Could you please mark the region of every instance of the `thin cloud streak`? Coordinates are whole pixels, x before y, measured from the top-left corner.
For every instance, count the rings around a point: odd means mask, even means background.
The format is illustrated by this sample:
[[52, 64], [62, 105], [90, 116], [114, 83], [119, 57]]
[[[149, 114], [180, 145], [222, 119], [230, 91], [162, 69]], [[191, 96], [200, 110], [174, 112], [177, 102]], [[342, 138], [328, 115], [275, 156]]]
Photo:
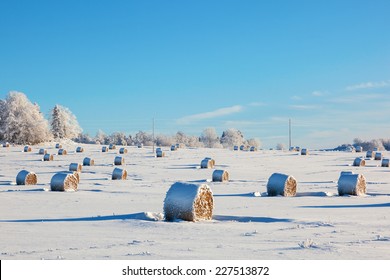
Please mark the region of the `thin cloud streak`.
[[211, 119], [223, 116], [231, 115], [243, 111], [244, 107], [240, 105], [235, 105], [235, 106], [223, 108], [218, 109], [214, 111], [191, 115], [183, 117], [177, 120], [178, 125], [179, 124], [188, 124], [190, 123], [208, 119]]
[[390, 86], [390, 80], [386, 81], [376, 82], [368, 82], [355, 85], [347, 86], [346, 89], [347, 91], [351, 91], [363, 89], [381, 88]]

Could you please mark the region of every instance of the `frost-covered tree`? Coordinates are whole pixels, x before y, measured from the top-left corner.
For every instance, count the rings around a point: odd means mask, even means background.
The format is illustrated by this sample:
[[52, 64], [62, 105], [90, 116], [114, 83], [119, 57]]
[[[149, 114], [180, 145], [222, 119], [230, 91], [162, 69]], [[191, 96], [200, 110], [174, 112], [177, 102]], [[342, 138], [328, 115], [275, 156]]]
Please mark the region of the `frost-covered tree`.
[[82, 131], [80, 126], [75, 115], [67, 108], [60, 105], [56, 105], [51, 112], [50, 125], [51, 123], [51, 130], [55, 139], [72, 139], [77, 137]]
[[152, 146], [153, 144], [153, 136], [143, 131], [139, 131], [135, 136], [135, 137], [134, 141], [136, 145], [138, 145], [142, 144], [146, 146]]
[[3, 132], [5, 128], [5, 119], [6, 105], [6, 101], [0, 99], [0, 140], [4, 140], [4, 136]]
[[165, 135], [157, 135], [156, 140], [156, 145], [159, 146], [169, 146], [173, 144], [175, 144], [175, 137], [173, 137]]
[[4, 103], [2, 102], [0, 134], [3, 135], [4, 140], [17, 144], [35, 144], [50, 140], [52, 136], [50, 132], [48, 123], [41, 112], [39, 106], [30, 102], [24, 93], [14, 91], [9, 93]]
[[107, 144], [121, 145], [125, 146], [128, 145], [125, 133], [121, 132], [113, 132], [109, 137], [109, 143]]
[[285, 145], [282, 143], [278, 143], [276, 146], [276, 150], [285, 150]]
[[202, 133], [201, 137], [200, 138], [206, 148], [220, 148], [221, 146], [219, 138], [217, 135], [215, 128], [206, 128]]
[[229, 129], [225, 131], [224, 131], [221, 137], [221, 143], [225, 149], [226, 148], [232, 147], [236, 145], [238, 146], [242, 145], [244, 141], [244, 137], [242, 133], [239, 130], [235, 129]]
[[261, 146], [261, 141], [258, 139], [250, 138], [252, 139], [248, 139], [247, 141], [247, 145], [251, 147], [253, 146], [257, 148], [260, 148]]

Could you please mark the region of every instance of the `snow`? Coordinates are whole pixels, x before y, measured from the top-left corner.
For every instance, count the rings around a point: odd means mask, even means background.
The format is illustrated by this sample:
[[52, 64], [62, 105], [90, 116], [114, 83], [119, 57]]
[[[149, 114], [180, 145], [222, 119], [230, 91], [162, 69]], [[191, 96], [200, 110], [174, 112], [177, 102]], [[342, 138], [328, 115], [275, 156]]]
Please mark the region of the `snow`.
[[[153, 260], [158, 259], [273, 259], [279, 260], [302, 259], [387, 259], [390, 251], [390, 169], [378, 166], [374, 161], [368, 161], [365, 167], [354, 167], [349, 164], [357, 157], [354, 153], [313, 151], [306, 157], [296, 152], [280, 151], [263, 151], [251, 152], [222, 149], [179, 149], [174, 152], [166, 151], [166, 157], [157, 159], [151, 147], [142, 148], [128, 147], [128, 154], [123, 155], [126, 161], [127, 180], [111, 180], [114, 159], [118, 152], [111, 150], [103, 154], [99, 145], [84, 145], [84, 154], [73, 153], [78, 145], [71, 142], [62, 143], [69, 154], [50, 161], [42, 161], [42, 156], [38, 154], [39, 148], [46, 148], [51, 155], [56, 152], [53, 142], [33, 147], [33, 153], [22, 153], [23, 146], [0, 148], [0, 259], [77, 259]], [[213, 220], [209, 221], [189, 222], [178, 220], [174, 222], [164, 222], [163, 211], [164, 200], [169, 189], [176, 181], [191, 184], [206, 184], [211, 188], [214, 198]], [[68, 170], [70, 163], [81, 163], [86, 156], [95, 159], [96, 166], [83, 166], [80, 183], [76, 192], [50, 192], [50, 180], [54, 174]], [[357, 174], [363, 174], [367, 181], [367, 196], [337, 196], [337, 181], [342, 171], [351, 171]], [[265, 192], [268, 179], [274, 172], [292, 175], [297, 181], [297, 195], [293, 197], [268, 197]], [[211, 182], [213, 169], [200, 169], [199, 164], [208, 155], [217, 161], [216, 169], [229, 169], [230, 181], [223, 184]], [[20, 186], [15, 184], [16, 176], [23, 168], [38, 175], [38, 185]], [[384, 157], [389, 157], [389, 152], [383, 152]]]

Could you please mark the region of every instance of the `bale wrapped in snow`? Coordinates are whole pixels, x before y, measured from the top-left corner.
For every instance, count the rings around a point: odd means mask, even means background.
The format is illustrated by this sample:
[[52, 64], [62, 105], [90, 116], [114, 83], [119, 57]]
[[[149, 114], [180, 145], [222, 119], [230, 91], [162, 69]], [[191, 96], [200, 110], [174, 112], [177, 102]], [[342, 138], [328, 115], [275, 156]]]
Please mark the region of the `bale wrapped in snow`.
[[180, 148], [180, 144], [178, 143], [176, 143], [176, 149], [179, 149]]
[[83, 162], [83, 166], [93, 166], [95, 164], [94, 160], [88, 157], [84, 158]]
[[82, 165], [78, 163], [71, 163], [69, 166], [69, 171], [77, 172], [81, 172], [82, 170]]
[[257, 151], [257, 148], [255, 146], [251, 146], [250, 149], [251, 152]]
[[156, 152], [156, 157], [160, 158], [165, 157], [165, 151], [164, 153], [161, 149], [157, 151]]
[[238, 146], [234, 146], [233, 149], [234, 151], [238, 151], [239, 149], [239, 147]]
[[178, 183], [173, 184], [167, 193], [164, 202], [164, 209], [165, 219], [168, 221], [172, 221], [178, 219], [194, 222], [204, 220], [211, 220], [212, 218], [214, 203], [212, 191], [207, 184], [191, 184], [176, 182]]
[[351, 171], [342, 171], [340, 174], [340, 176], [345, 175], [351, 175], [354, 173]]
[[244, 151], [245, 150], [245, 146], [243, 145], [241, 145], [240, 148], [241, 151]]
[[304, 147], [301, 151], [301, 155], [308, 155], [309, 153], [309, 151], [305, 148]]
[[65, 192], [72, 191], [76, 191], [78, 187], [78, 183], [79, 179], [72, 173], [68, 173], [64, 172], [62, 173], [58, 173], [53, 176], [51, 180], [50, 187], [51, 185], [51, 191], [67, 191]]
[[127, 148], [122, 147], [121, 149], [120, 147], [119, 153], [122, 154], [127, 154], [128, 152]]
[[125, 163], [125, 159], [123, 157], [119, 156], [118, 156], [116, 157], [115, 157], [114, 161], [114, 165], [124, 165]]
[[126, 180], [127, 178], [127, 171], [125, 169], [115, 168], [113, 171], [112, 176], [112, 180]]
[[67, 150], [63, 149], [59, 149], [58, 151], [58, 155], [67, 155]]
[[56, 143], [55, 148], [57, 149], [61, 149], [62, 147], [62, 145], [58, 143]]
[[389, 159], [385, 159], [385, 157], [382, 161], [382, 162], [381, 166], [384, 167], [389, 167], [390, 163], [390, 160]]
[[223, 170], [215, 170], [213, 173], [212, 177], [212, 181], [215, 182], [228, 182], [229, 180], [229, 173], [227, 171]]
[[143, 148], [143, 144], [138, 144], [137, 148], [138, 147], [139, 148]]
[[286, 196], [294, 196], [296, 195], [297, 187], [297, 182], [295, 178], [291, 176], [279, 173], [276, 173], [272, 174], [268, 181], [267, 186], [267, 190], [268, 196], [279, 196], [277, 195]]
[[107, 148], [109, 147], [103, 146], [102, 148], [102, 152], [108, 152], [109, 149]]
[[215, 162], [213, 159], [209, 158], [206, 158], [201, 161], [201, 168], [204, 169], [210, 169], [214, 168]]
[[116, 149], [116, 145], [112, 144], [110, 144], [109, 147], [110, 150], [115, 150]]
[[366, 158], [370, 159], [374, 157], [375, 153], [372, 151], [367, 151], [366, 156]]
[[171, 151], [177, 151], [177, 146], [175, 145], [171, 145]]
[[378, 152], [376, 152], [375, 155], [375, 160], [382, 160], [382, 153]]
[[343, 174], [345, 175], [341, 175], [338, 181], [338, 192], [340, 196], [346, 195], [350, 195], [359, 196], [364, 195], [366, 192], [366, 181], [364, 176], [360, 174]]
[[361, 146], [356, 146], [355, 149], [356, 152], [363, 152], [363, 147]]
[[43, 155], [47, 154], [47, 150], [42, 148], [41, 148], [38, 153], [41, 155]]
[[290, 146], [289, 151], [294, 152], [296, 151], [295, 147], [291, 147]]
[[22, 170], [17, 174], [16, 179], [16, 184], [19, 185], [36, 185], [37, 183], [37, 176], [34, 172], [30, 172], [26, 170]]
[[53, 161], [54, 159], [54, 155], [50, 154], [45, 154], [43, 158], [44, 161]]
[[353, 166], [357, 166], [357, 167], [361, 166], [365, 166], [366, 162], [365, 163], [365, 159], [358, 157], [360, 158], [356, 158], [353, 163]]
[[6, 148], [10, 147], [10, 144], [7, 142], [3, 144], [3, 147]]
[[31, 147], [27, 145], [27, 146], [24, 147], [24, 152], [31, 152], [32, 150], [32, 148]]
[[76, 149], [76, 153], [83, 153], [84, 152], [84, 148], [82, 147], [77, 147]]

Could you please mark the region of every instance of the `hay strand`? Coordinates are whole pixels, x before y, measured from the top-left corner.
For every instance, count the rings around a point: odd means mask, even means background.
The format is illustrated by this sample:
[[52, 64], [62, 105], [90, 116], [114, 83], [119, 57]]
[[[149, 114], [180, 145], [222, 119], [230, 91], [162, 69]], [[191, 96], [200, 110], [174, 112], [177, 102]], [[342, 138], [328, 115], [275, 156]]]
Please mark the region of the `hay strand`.
[[365, 166], [366, 162], [365, 163], [365, 159], [361, 158], [355, 158], [354, 163], [353, 161], [353, 166], [359, 167], [361, 166]]
[[83, 162], [83, 166], [94, 166], [95, 164], [94, 160], [88, 157], [84, 158]]
[[119, 153], [122, 154], [127, 154], [128, 152], [127, 148], [120, 148]]
[[51, 185], [51, 191], [62, 191], [60, 192], [66, 191], [64, 192], [72, 191], [76, 191], [78, 187], [78, 183], [79, 179], [73, 174], [75, 173], [67, 173], [63, 172], [65, 173], [58, 173], [53, 176], [51, 180], [50, 187]]
[[24, 147], [24, 152], [31, 152], [32, 150], [32, 148], [31, 147], [27, 145], [27, 146]]
[[63, 149], [59, 149], [58, 151], [58, 155], [67, 155], [67, 150]]
[[36, 185], [37, 183], [37, 176], [34, 172], [30, 172], [26, 170], [22, 170], [17, 174], [16, 179], [16, 184], [19, 185]]
[[211, 190], [207, 184], [195, 184], [179, 183], [180, 182], [173, 184], [167, 193], [164, 202], [164, 209], [165, 219], [168, 221], [173, 221], [177, 219], [194, 222], [204, 220], [211, 220], [213, 212], [214, 204], [213, 195]]
[[125, 169], [115, 168], [113, 171], [112, 176], [112, 180], [126, 180], [127, 178], [127, 174], [128, 174], [126, 170]]
[[297, 187], [297, 182], [295, 178], [291, 176], [279, 173], [276, 173], [272, 174], [268, 181], [267, 186], [267, 190], [268, 196], [279, 196], [277, 195], [286, 196], [294, 196], [296, 195]]
[[124, 165], [125, 163], [125, 159], [122, 157], [119, 156], [115, 157], [114, 161], [114, 165]]
[[69, 166], [69, 171], [76, 172], [81, 172], [82, 170], [82, 165], [78, 163], [71, 163]]
[[359, 174], [344, 174], [342, 175], [341, 175], [338, 181], [338, 192], [340, 196], [346, 195], [350, 195], [359, 196], [364, 195], [366, 192], [366, 180], [364, 176]]
[[223, 170], [215, 170], [213, 173], [212, 177], [212, 181], [215, 182], [228, 182], [229, 180], [229, 173], [227, 171]]
[[54, 155], [50, 154], [45, 154], [43, 158], [44, 161], [53, 161], [54, 159]]
[[84, 148], [82, 147], [77, 147], [76, 149], [76, 153], [83, 153], [84, 152]]
[[47, 150], [42, 148], [41, 148], [38, 153], [41, 155], [43, 155], [47, 154]]

